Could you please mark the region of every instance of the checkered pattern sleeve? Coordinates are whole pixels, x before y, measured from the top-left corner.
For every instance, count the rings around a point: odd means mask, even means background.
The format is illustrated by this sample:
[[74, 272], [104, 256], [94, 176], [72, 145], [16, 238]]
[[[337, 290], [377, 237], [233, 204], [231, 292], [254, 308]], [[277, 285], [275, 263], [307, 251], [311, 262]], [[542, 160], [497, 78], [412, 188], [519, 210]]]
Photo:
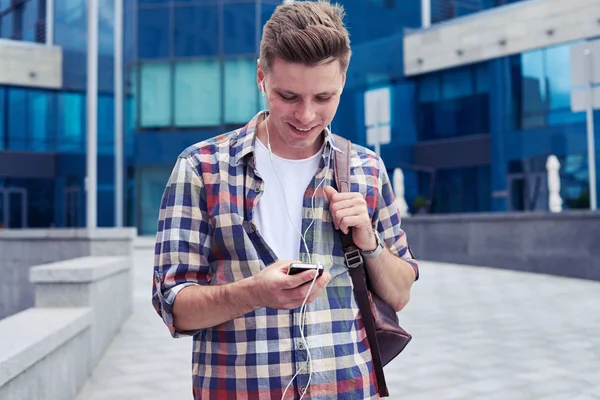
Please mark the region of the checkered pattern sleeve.
[[397, 207], [395, 203], [395, 198], [392, 186], [385, 166], [382, 160], [379, 158], [379, 169], [378, 189], [379, 195], [377, 211], [374, 216], [376, 217], [376, 228], [387, 245], [390, 249], [408, 262], [412, 266], [415, 271], [415, 280], [419, 279], [419, 273], [418, 264], [409, 248], [405, 232], [401, 228], [401, 218]]
[[197, 170], [187, 157], [179, 156], [166, 187], [161, 200], [155, 248], [154, 274], [152, 300], [154, 306], [174, 337], [193, 335], [200, 331], [179, 332], [175, 330], [173, 318], [173, 305], [177, 295], [184, 287], [192, 285], [204, 285], [210, 283], [211, 275], [207, 258], [211, 244], [211, 228], [209, 222], [203, 183]]

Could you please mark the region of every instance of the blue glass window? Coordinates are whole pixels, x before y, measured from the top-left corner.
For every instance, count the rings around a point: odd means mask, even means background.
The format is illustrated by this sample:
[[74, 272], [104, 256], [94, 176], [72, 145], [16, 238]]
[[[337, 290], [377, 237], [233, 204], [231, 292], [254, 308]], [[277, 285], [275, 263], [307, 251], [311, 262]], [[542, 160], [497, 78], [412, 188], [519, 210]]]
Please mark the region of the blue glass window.
[[136, 113], [135, 110], [136, 104], [133, 98], [126, 98], [125, 101], [125, 112], [126, 126], [124, 132], [124, 153], [126, 157], [132, 157], [134, 153], [135, 137], [135, 117]]
[[458, 68], [443, 72], [427, 74], [418, 80], [418, 93], [417, 116], [419, 140], [427, 140], [463, 136], [490, 132], [489, 87], [489, 75], [486, 64]]
[[36, 41], [36, 27], [38, 8], [38, 1], [29, 1], [22, 4], [23, 9], [22, 11], [23, 19], [23, 26], [22, 39], [26, 41]]
[[201, 6], [195, 6], [175, 7], [174, 39], [175, 53], [175, 57], [186, 57], [202, 55], [207, 56], [216, 55], [219, 53], [218, 44], [218, 23], [219, 19], [218, 14], [218, 7], [215, 5], [203, 5]]
[[458, 68], [444, 72], [443, 77], [443, 99], [452, 99], [469, 96], [473, 94], [473, 85], [472, 72], [471, 68]]
[[256, 36], [256, 6], [253, 1], [252, 3], [236, 3], [228, 4], [226, 2], [223, 6], [224, 16], [224, 21], [223, 34], [224, 46], [223, 50], [225, 54], [253, 54], [257, 53]]
[[4, 147], [5, 139], [5, 134], [4, 130], [6, 114], [5, 111], [5, 89], [1, 87], [0, 88], [0, 150], [5, 148]]
[[84, 52], [87, 47], [87, 23], [86, 0], [72, 0], [68, 1], [55, 1], [55, 22], [54, 26], [55, 30], [54, 35], [55, 42], [66, 49]]
[[0, 17], [0, 38], [11, 39], [13, 35], [13, 17], [10, 13]]
[[156, 225], [159, 215], [161, 197], [165, 189], [165, 185], [169, 179], [171, 172], [171, 168], [157, 167], [140, 167], [137, 171], [139, 192], [137, 194], [139, 210], [139, 214], [138, 229], [141, 235], [156, 234]]
[[548, 79], [548, 91], [550, 108], [554, 110], [557, 109], [570, 108], [571, 76], [570, 45], [564, 45], [546, 49], [546, 71]]
[[238, 59], [225, 61], [224, 69], [225, 93], [225, 106], [224, 115], [225, 123], [244, 123], [249, 121], [258, 111], [260, 107], [258, 100], [259, 93], [256, 82], [256, 59]]
[[535, 50], [521, 55], [522, 91], [522, 127], [526, 129], [545, 125], [545, 118], [547, 107], [547, 84], [544, 69], [544, 57], [543, 50]]
[[488, 64], [487, 62], [483, 62], [476, 66], [476, 88], [475, 90], [477, 94], [484, 93], [488, 93], [490, 90], [490, 80]]
[[[491, 170], [490, 166], [479, 166], [475, 167], [470, 167], [451, 169], [443, 169], [436, 172], [434, 192], [434, 197], [432, 203], [432, 209], [434, 213], [484, 212], [491, 210]], [[427, 187], [421, 187], [421, 193], [427, 193]]]
[[132, 62], [130, 61], [136, 58], [135, 51], [135, 13], [131, 11], [124, 11], [123, 20], [124, 24], [123, 31], [123, 48], [124, 52], [123, 55], [124, 61], [127, 65]]
[[175, 66], [175, 125], [180, 127], [199, 126], [215, 126], [221, 124], [221, 77], [220, 62], [208, 60], [206, 61], [178, 62]]
[[61, 152], [80, 153], [84, 153], [85, 111], [85, 98], [82, 94], [74, 93], [62, 93], [59, 95], [58, 106], [57, 143], [56, 142], [57, 151]]
[[25, 90], [12, 88], [8, 92], [8, 149], [15, 150], [25, 150], [27, 146], [27, 129], [29, 120], [27, 110], [27, 93]]
[[[260, 2], [261, 8], [261, 26], [262, 28], [270, 18], [275, 10], [278, 4], [274, 3]], [[261, 27], [260, 34], [262, 38], [262, 29]]]
[[114, 100], [113, 96], [105, 95], [98, 96], [98, 119], [97, 138], [98, 154], [106, 155], [110, 155], [114, 154]]
[[419, 88], [418, 93], [420, 102], [427, 102], [436, 101], [441, 98], [441, 88], [440, 75], [437, 73], [432, 73], [422, 77], [419, 82]]
[[99, 12], [98, 35], [98, 53], [102, 55], [114, 56], [114, 1], [99, 1], [98, 4]]
[[130, 71], [127, 85], [126, 94], [124, 100], [125, 109], [124, 112], [125, 125], [124, 132], [124, 138], [125, 142], [124, 146], [124, 150], [127, 157], [132, 156], [134, 151], [134, 138], [137, 125], [137, 117], [136, 108], [139, 100], [137, 96], [137, 76], [136, 71], [133, 67]]
[[171, 86], [171, 67], [169, 63], [147, 63], [140, 66], [140, 115], [139, 119], [141, 127], [162, 127], [171, 125], [171, 109], [172, 105]]
[[54, 99], [54, 94], [50, 92], [40, 91], [29, 91], [29, 109], [30, 135], [28, 149], [35, 151], [49, 151], [53, 150], [54, 120], [54, 109], [53, 105]]
[[138, 38], [144, 38], [138, 41], [138, 46], [139, 58], [144, 59], [165, 58], [169, 57], [170, 53], [169, 45], [170, 39], [170, 26], [169, 22], [170, 18], [170, 10], [167, 6], [148, 9], [140, 9], [138, 13]]

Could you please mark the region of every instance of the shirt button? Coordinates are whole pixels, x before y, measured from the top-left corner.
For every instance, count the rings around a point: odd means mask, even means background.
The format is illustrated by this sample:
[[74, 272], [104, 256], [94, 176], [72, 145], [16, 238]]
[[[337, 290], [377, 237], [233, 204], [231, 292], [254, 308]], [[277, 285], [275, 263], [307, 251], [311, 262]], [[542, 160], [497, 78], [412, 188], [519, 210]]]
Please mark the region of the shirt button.
[[302, 387], [301, 389], [300, 387], [300, 390], [303, 395], [306, 394], [307, 389], [306, 387]]
[[299, 342], [297, 347], [298, 347], [299, 350], [304, 350], [305, 348], [304, 344], [303, 342]]
[[261, 191], [261, 187], [262, 186], [258, 185], [256, 187], [255, 185], [254, 191], [258, 193]]

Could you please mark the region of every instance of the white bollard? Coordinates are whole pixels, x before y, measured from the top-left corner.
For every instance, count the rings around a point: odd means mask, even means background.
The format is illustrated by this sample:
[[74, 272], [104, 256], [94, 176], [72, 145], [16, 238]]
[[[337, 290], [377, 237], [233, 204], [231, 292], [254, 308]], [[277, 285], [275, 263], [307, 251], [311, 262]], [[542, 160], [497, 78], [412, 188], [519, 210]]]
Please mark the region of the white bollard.
[[563, 202], [560, 193], [560, 175], [559, 177], [560, 163], [555, 155], [550, 155], [547, 160], [546, 165], [547, 172], [548, 190], [549, 195], [548, 200], [549, 208], [550, 212], [554, 212], [557, 213], [562, 211], [562, 206]]
[[393, 183], [394, 193], [396, 200], [396, 205], [401, 217], [410, 216], [409, 209], [406, 201], [404, 196], [405, 192], [404, 179], [404, 174], [400, 168], [395, 168], [393, 176]]

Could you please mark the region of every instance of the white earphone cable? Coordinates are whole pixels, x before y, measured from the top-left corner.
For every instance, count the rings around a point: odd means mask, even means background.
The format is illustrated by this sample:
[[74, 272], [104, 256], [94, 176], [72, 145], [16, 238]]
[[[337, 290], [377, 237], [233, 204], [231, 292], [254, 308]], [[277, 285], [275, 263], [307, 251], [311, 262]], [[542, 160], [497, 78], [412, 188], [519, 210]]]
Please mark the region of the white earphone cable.
[[[284, 188], [276, 168], [273, 162], [273, 154], [270, 143], [270, 137], [268, 127], [268, 123], [265, 118], [265, 127], [267, 139], [267, 146], [272, 167], [281, 188], [284, 199], [287, 214], [290, 224], [300, 236], [305, 250], [311, 264], [312, 264], [312, 256], [308, 248], [305, 237], [315, 220], [314, 205], [315, 196], [318, 190], [325, 182], [330, 168], [331, 159], [333, 150], [332, 145], [330, 148], [323, 178], [319, 183], [313, 192], [311, 199], [312, 219], [303, 234], [295, 225], [292, 220], [287, 207], [287, 200]], [[289, 388], [297, 376], [308, 366], [309, 370], [309, 377], [306, 385], [301, 394], [300, 400], [302, 400], [310, 385], [312, 379], [313, 365], [309, 346], [304, 333], [305, 329], [307, 309], [307, 301], [311, 293], [315, 282], [319, 275], [317, 272], [313, 279], [299, 311], [300, 317], [300, 326], [299, 326], [301, 338], [307, 353], [307, 360], [291, 379], [287, 385], [282, 395], [281, 399], [283, 400]], [[266, 111], [265, 89], [263, 81], [262, 84], [263, 105]]]

